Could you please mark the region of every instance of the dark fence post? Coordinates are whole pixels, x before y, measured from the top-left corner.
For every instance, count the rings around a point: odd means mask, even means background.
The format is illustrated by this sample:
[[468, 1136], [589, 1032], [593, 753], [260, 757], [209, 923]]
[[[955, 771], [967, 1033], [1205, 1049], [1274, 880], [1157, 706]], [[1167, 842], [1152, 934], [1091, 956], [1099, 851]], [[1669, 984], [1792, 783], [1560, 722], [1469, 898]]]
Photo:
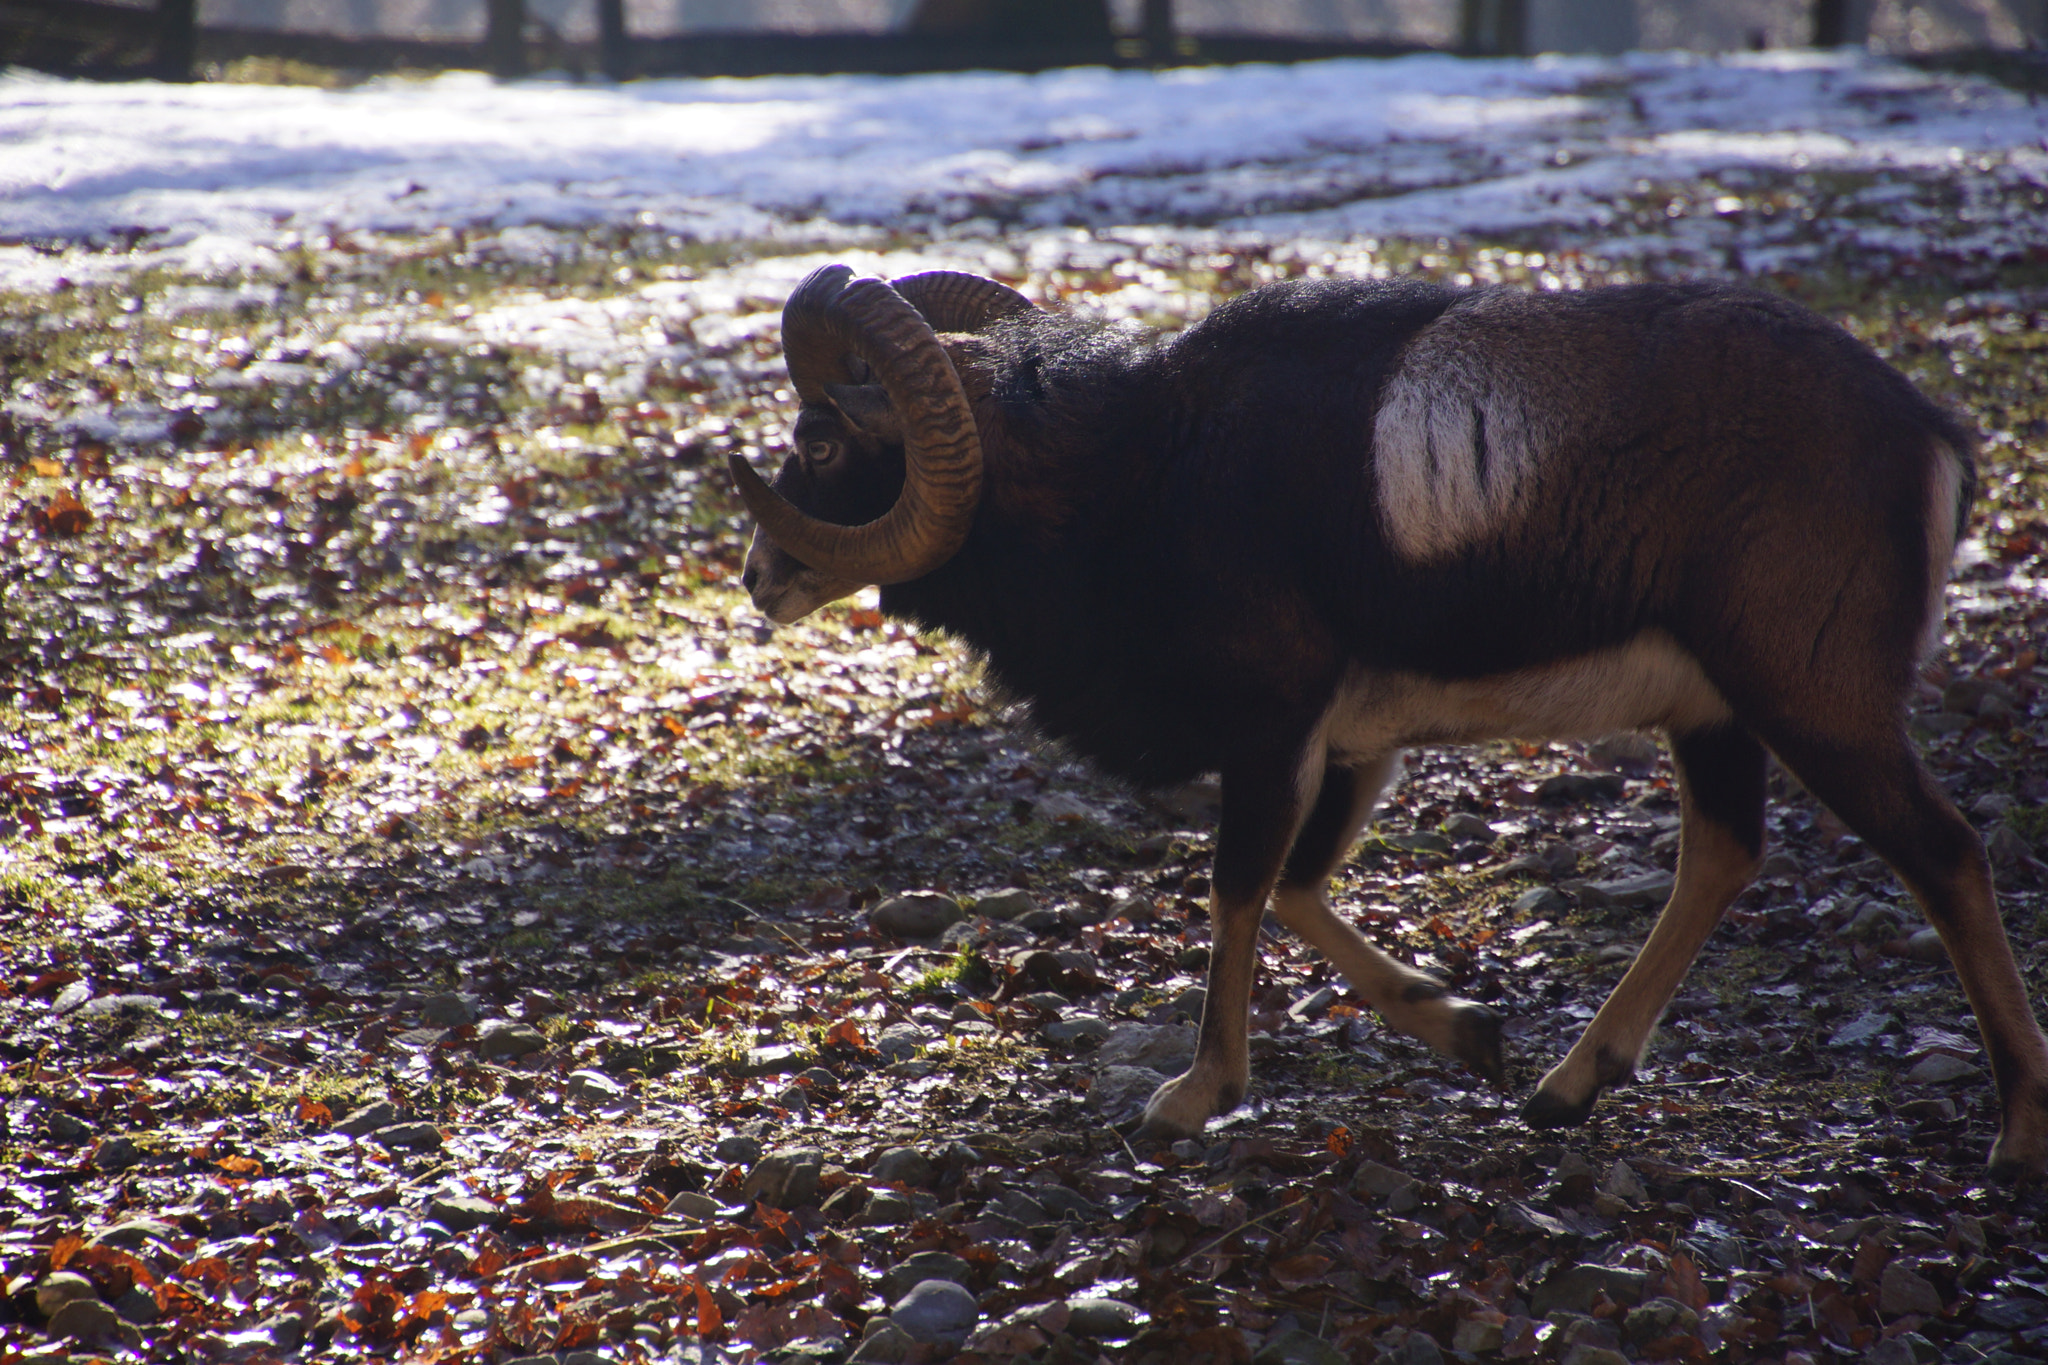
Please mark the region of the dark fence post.
[[1141, 36], [1145, 46], [1146, 60], [1156, 66], [1171, 60], [1176, 51], [1173, 0], [1143, 0]]
[[188, 81], [192, 80], [196, 51], [196, 0], [158, 0], [156, 11], [155, 64], [161, 79], [173, 81]]
[[1815, 0], [1812, 16], [1812, 43], [1817, 48], [1831, 48], [1840, 46], [1847, 40], [1848, 12], [1848, 0]]
[[526, 68], [524, 32], [525, 26], [525, 0], [486, 0], [487, 22], [484, 50], [485, 65], [492, 75], [500, 79], [511, 79], [524, 75]]
[[630, 74], [630, 51], [628, 46], [624, 12], [624, 0], [596, 0], [600, 68], [605, 76], [614, 81], [624, 81]]
[[1488, 56], [1524, 55], [1527, 45], [1526, 0], [1461, 0], [1461, 48], [1469, 54]]

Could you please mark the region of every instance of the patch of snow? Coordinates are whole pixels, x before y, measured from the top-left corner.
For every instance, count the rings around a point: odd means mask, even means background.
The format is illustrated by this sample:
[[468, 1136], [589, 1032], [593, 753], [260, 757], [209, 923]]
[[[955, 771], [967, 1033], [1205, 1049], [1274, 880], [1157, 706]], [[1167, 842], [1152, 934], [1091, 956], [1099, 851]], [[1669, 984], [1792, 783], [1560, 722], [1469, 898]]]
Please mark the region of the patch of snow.
[[[71, 82], [13, 72], [0, 77], [0, 239], [0, 287], [43, 291], [157, 267], [216, 281], [277, 276], [292, 252], [343, 236], [358, 250], [458, 227], [512, 256], [551, 256], [562, 232], [594, 224], [636, 224], [699, 240], [777, 240], [843, 247], [870, 241], [878, 228], [908, 228], [990, 243], [1076, 226], [1099, 229], [1146, 222], [1300, 236], [1469, 234], [1603, 226], [1638, 183], [1682, 181], [1729, 168], [1919, 172], [1954, 179], [1991, 174], [2048, 185], [2048, 109], [1987, 81], [1925, 73], [1852, 52], [1791, 52], [1708, 58], [1680, 53], [1477, 61], [1438, 56], [1151, 72], [1086, 69], [1053, 72], [644, 81], [617, 87], [495, 83], [474, 74], [373, 82], [352, 89]], [[2048, 239], [2039, 216], [2004, 228], [2017, 241]]]

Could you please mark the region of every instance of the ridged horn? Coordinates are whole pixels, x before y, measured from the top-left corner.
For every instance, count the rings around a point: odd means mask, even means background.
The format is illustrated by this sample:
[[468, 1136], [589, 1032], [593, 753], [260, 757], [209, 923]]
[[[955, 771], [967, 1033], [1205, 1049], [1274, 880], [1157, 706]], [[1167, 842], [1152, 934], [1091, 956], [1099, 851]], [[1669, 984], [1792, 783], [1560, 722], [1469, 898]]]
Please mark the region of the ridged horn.
[[[793, 383], [824, 383], [819, 357], [829, 354], [843, 371], [847, 353], [857, 356], [871, 367], [903, 421], [906, 482], [892, 510], [864, 526], [842, 526], [807, 515], [772, 490], [737, 453], [728, 459], [737, 489], [761, 528], [779, 548], [817, 571], [843, 580], [886, 585], [922, 577], [953, 557], [967, 537], [981, 490], [982, 462], [978, 432], [956, 372], [926, 317], [890, 285], [877, 279], [850, 280], [845, 267], [829, 267], [808, 277], [784, 311], [786, 329], [793, 314], [797, 327], [784, 333]], [[797, 349], [803, 352], [807, 374], [799, 379]]]
[[853, 276], [852, 270], [841, 263], [818, 268], [804, 279], [786, 301], [781, 320], [786, 365], [801, 402], [807, 404], [826, 403], [825, 385], [857, 382], [847, 363], [847, 349], [826, 321], [826, 310]]
[[928, 271], [894, 279], [891, 286], [920, 312], [936, 332], [975, 333], [1004, 316], [1036, 311], [1036, 306], [1018, 291], [991, 279], [955, 271]]

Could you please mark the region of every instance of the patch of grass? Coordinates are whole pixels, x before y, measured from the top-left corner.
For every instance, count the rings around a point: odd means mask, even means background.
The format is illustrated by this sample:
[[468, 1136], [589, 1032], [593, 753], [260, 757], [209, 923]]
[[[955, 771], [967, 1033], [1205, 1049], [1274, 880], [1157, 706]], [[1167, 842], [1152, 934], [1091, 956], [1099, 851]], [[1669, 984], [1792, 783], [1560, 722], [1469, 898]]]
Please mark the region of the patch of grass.
[[202, 73], [203, 79], [224, 84], [249, 84], [308, 87], [332, 90], [346, 88], [360, 83], [364, 78], [362, 73], [310, 63], [296, 59], [264, 56], [247, 56], [211, 66]]
[[2015, 805], [2007, 809], [2001, 819], [2034, 849], [2048, 848], [2048, 805]]
[[976, 979], [985, 977], [990, 969], [976, 947], [970, 944], [961, 948], [952, 958], [928, 968], [912, 981], [907, 989], [911, 995], [928, 995], [951, 991], [964, 981], [970, 983]]

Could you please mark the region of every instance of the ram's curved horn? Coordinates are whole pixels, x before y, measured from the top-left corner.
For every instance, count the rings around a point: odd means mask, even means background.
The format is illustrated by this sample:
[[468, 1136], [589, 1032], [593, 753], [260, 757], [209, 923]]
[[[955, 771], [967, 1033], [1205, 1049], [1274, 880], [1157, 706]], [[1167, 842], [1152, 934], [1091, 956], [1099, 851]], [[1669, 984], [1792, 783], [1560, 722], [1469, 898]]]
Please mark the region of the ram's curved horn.
[[826, 403], [825, 385], [858, 382], [847, 363], [848, 352], [835, 330], [825, 323], [828, 308], [854, 274], [850, 268], [840, 263], [821, 267], [805, 278], [787, 300], [782, 313], [782, 335], [786, 365], [801, 402], [807, 404]]
[[1014, 314], [1036, 311], [1036, 306], [1018, 291], [991, 279], [955, 271], [928, 271], [894, 279], [891, 286], [920, 312], [936, 332], [977, 333], [997, 319]]
[[785, 311], [786, 327], [794, 309], [797, 333], [784, 332], [793, 377], [800, 385], [817, 381], [818, 369], [798, 381], [798, 350], [811, 365], [822, 355], [856, 355], [873, 369], [902, 421], [906, 477], [898, 502], [883, 516], [862, 526], [842, 526], [809, 516], [775, 493], [737, 453], [728, 459], [736, 486], [762, 529], [779, 548], [819, 572], [850, 581], [888, 585], [922, 577], [952, 558], [966, 539], [981, 494], [982, 460], [977, 427], [956, 373], [931, 324], [892, 286], [874, 278], [848, 281], [843, 266], [817, 272], [804, 282]]

